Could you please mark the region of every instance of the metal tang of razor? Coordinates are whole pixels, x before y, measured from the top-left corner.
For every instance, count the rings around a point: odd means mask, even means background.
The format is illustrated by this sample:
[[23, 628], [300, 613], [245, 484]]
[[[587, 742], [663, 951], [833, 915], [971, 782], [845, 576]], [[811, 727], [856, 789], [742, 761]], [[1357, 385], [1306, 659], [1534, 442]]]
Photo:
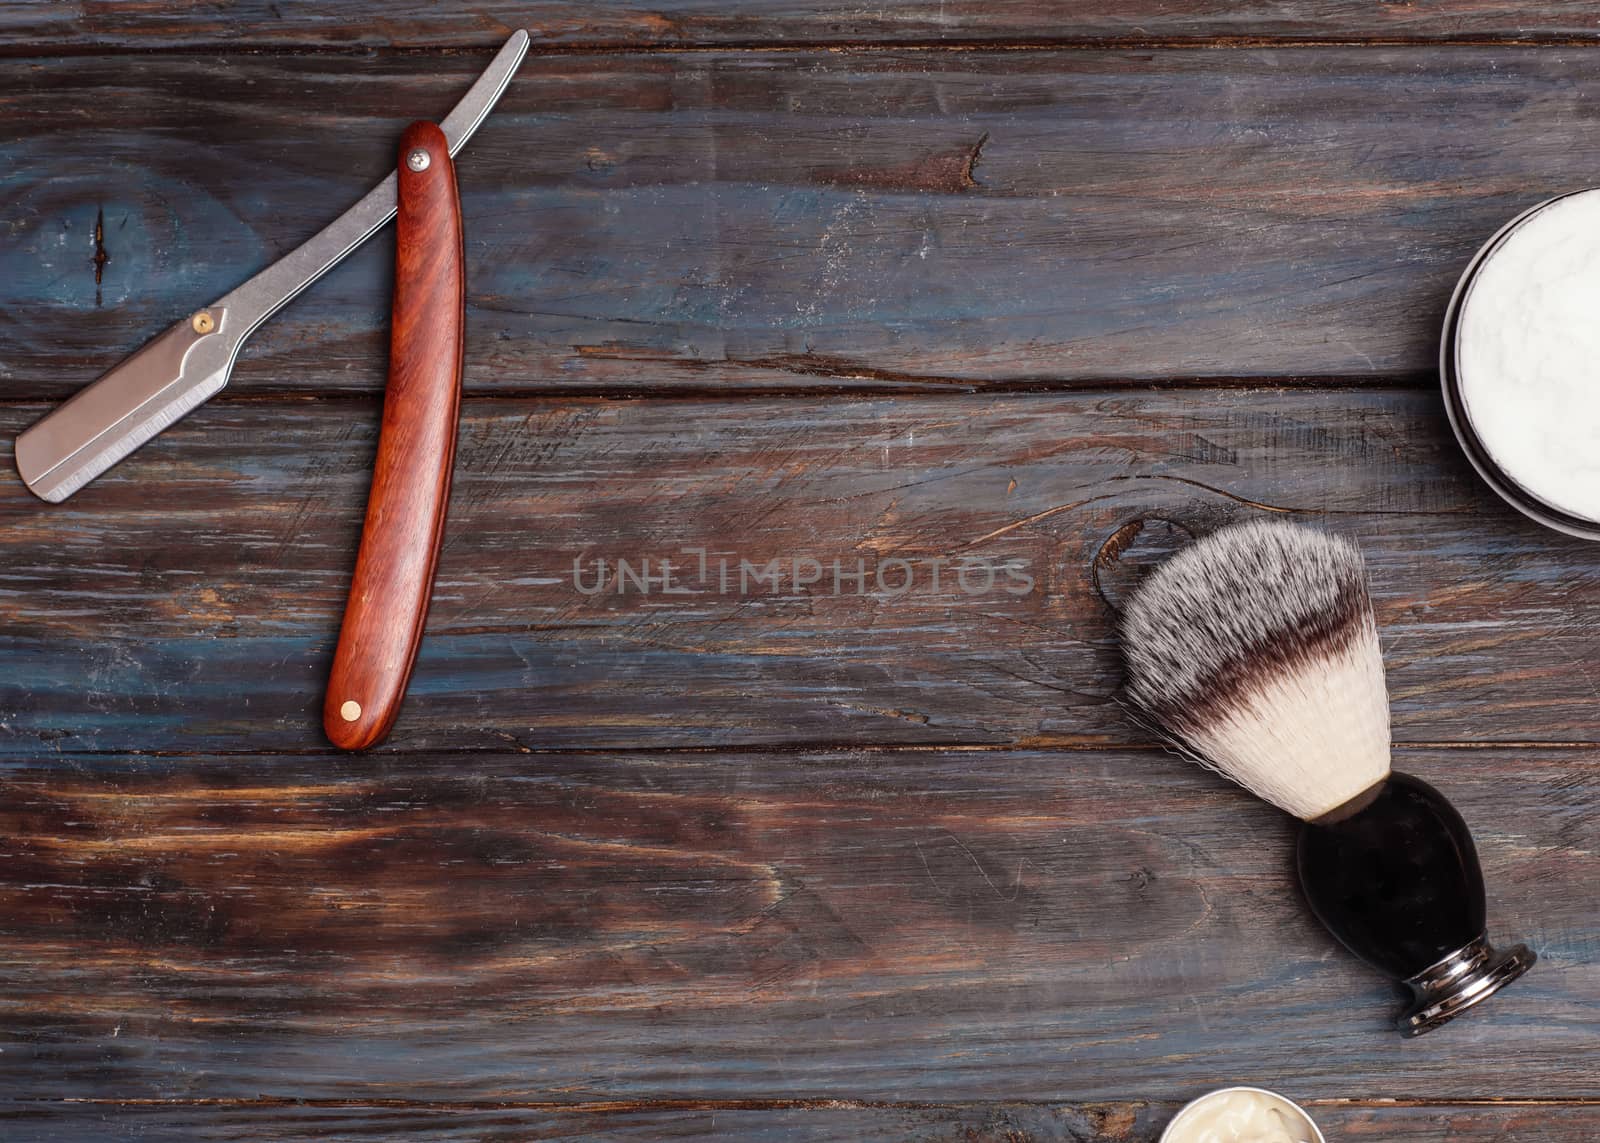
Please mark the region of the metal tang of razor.
[[[182, 319], [20, 434], [15, 443], [15, 462], [25, 485], [42, 499], [59, 503], [225, 387], [244, 340], [266, 320], [396, 216], [398, 176], [394, 172], [313, 237], [217, 301]], [[452, 158], [468, 141], [501, 97], [529, 47], [528, 32], [517, 30], [441, 124]]]

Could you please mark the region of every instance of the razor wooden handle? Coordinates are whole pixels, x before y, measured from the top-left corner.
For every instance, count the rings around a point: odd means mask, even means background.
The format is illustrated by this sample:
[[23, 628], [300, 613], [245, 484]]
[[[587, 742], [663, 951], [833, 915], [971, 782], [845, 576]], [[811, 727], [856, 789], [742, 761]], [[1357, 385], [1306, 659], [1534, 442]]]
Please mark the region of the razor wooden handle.
[[464, 252], [457, 184], [444, 133], [433, 122], [413, 123], [402, 136], [398, 174], [397, 246], [389, 370], [378, 449], [357, 560], [324, 705], [324, 728], [333, 745], [350, 750], [367, 748], [385, 737], [398, 715], [424, 628], [447, 510], [458, 425], [464, 330]]

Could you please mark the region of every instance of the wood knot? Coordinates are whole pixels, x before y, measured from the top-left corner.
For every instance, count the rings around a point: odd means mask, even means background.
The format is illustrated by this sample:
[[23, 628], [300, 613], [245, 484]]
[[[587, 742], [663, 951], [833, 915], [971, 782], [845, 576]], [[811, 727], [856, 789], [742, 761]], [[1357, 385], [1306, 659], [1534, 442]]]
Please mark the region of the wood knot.
[[1128, 1140], [1137, 1123], [1139, 1106], [1134, 1104], [1089, 1104], [1084, 1107], [1085, 1116], [1093, 1130], [1101, 1137], [1108, 1140]]
[[1163, 517], [1151, 516], [1121, 524], [1101, 545], [1091, 562], [1091, 575], [1097, 594], [1110, 609], [1120, 612], [1131, 594], [1153, 569], [1194, 539], [1194, 533], [1185, 525]]

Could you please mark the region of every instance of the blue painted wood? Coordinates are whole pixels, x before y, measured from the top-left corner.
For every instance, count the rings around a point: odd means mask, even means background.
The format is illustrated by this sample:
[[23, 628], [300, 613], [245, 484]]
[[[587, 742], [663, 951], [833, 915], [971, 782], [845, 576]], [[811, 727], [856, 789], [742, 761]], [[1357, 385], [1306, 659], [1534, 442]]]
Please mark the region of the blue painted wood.
[[1428, 4], [1313, 3], [1308, 0], [1197, 0], [1078, 0], [1074, 2], [950, 0], [934, 5], [905, 0], [882, 0], [868, 5], [812, 0], [654, 0], [646, 5], [629, 0], [479, 0], [469, 12], [420, 0], [342, 3], [335, 11], [315, 3], [239, 0], [215, 15], [175, 5], [78, 5], [65, 0], [8, 0], [0, 5], [0, 47], [70, 51], [316, 47], [352, 51], [389, 47], [483, 48], [516, 27], [527, 27], [538, 47], [736, 44], [747, 50], [804, 43], [958, 45], [998, 40], [1027, 44], [1120, 42], [1136, 44], [1169, 39], [1230, 42], [1264, 38], [1341, 42], [1356, 39], [1592, 41], [1596, 34], [1591, 8], [1577, 0], [1543, 0], [1534, 6], [1503, 0], [1443, 0]]
[[1600, 972], [1593, 955], [1595, 856], [1584, 840], [1599, 799], [1582, 750], [1403, 749], [1396, 764], [1445, 788], [1477, 835], [1497, 937], [1527, 939], [1544, 958], [1532, 973], [1446, 1032], [1408, 1043], [1388, 1025], [1399, 997], [1319, 928], [1292, 887], [1290, 820], [1211, 774], [1162, 751], [833, 751], [230, 757], [40, 757], [7, 763], [0, 778], [3, 1053], [0, 1098], [403, 1100], [406, 1105], [513, 1101], [822, 1100], [959, 1105], [971, 1101], [1171, 1103], [1225, 1082], [1260, 1082], [1306, 1099], [1446, 1101], [1495, 1094], [1561, 1099], [1588, 1097]]
[[[1471, 248], [1520, 206], [1595, 177], [1588, 7], [1447, 1], [1426, 6], [974, 5], [495, 4], [467, 19], [438, 6], [232, 5], [225, 24], [158, 6], [0, 5], [0, 438], [179, 315], [297, 242], [386, 169], [401, 124], [448, 108], [509, 22], [534, 22], [544, 47], [462, 160], [473, 280], [463, 465], [433, 633], [393, 752], [361, 759], [323, 753], [315, 715], [370, 466], [390, 276], [384, 242], [363, 251], [260, 335], [232, 393], [59, 510], [0, 481], [0, 1127], [8, 1139], [348, 1138], [1153, 1139], [1177, 1102], [1217, 1083], [1256, 1080], [1310, 1100], [1333, 1138], [1576, 1143], [1593, 1137], [1594, 975], [1592, 549], [1533, 530], [1482, 492], [1453, 449], [1430, 388], [1437, 314]], [[1223, 520], [1280, 512], [1356, 535], [1373, 556], [1405, 767], [1447, 788], [1478, 834], [1497, 936], [1529, 939], [1542, 964], [1482, 1014], [1414, 1045], [1392, 1038], [1388, 987], [1329, 944], [1289, 888], [1286, 823], [1218, 780], [1143, 745], [1115, 707], [1111, 606], [1150, 561]], [[1031, 593], [750, 591], [586, 596], [567, 580], [571, 558], [660, 556], [687, 542], [749, 558], [1020, 558], [1039, 571]], [[983, 39], [1114, 50], [923, 50]], [[1255, 37], [1413, 42], [1258, 50]], [[1423, 40], [1572, 38], [1561, 50]], [[978, 397], [975, 387], [1083, 391]]]
[[[737, 1103], [609, 1105], [556, 1109], [496, 1105], [446, 1108], [376, 1106], [322, 1107], [272, 1103], [219, 1107], [165, 1106], [44, 1108], [23, 1104], [0, 1114], [15, 1143], [48, 1143], [85, 1138], [163, 1143], [250, 1139], [356, 1143], [376, 1137], [454, 1143], [502, 1138], [573, 1141], [601, 1139], [646, 1143], [682, 1139], [733, 1138], [760, 1143], [973, 1143], [1124, 1143], [1155, 1139], [1179, 1104], [1120, 1103], [1081, 1105], [1003, 1103], [865, 1106], [845, 1101], [821, 1101], [818, 1106], [745, 1106]], [[1313, 1106], [1312, 1110], [1329, 1139], [1421, 1143], [1572, 1143], [1593, 1138], [1600, 1115], [1591, 1105], [1558, 1103], [1529, 1106]]]
[[[1438, 326], [1453, 282], [1476, 247], [1506, 219], [1544, 196], [1589, 185], [1600, 166], [1600, 135], [1584, 128], [1583, 108], [1600, 102], [1600, 77], [1585, 54], [1510, 48], [1325, 48], [1248, 51], [583, 55], [531, 60], [460, 162], [469, 257], [468, 386], [473, 391], [726, 392], [738, 388], [931, 389], [984, 385], [1053, 386], [1208, 377], [1432, 383]], [[6, 70], [25, 79], [0, 110], [8, 161], [0, 177], [0, 286], [0, 396], [64, 397], [154, 333], [299, 242], [383, 174], [403, 123], [447, 110], [483, 61], [476, 54], [394, 56], [154, 56], [16, 60]], [[237, 393], [372, 393], [382, 386], [391, 256], [377, 241], [264, 328], [244, 354]]]
[[[1527, 524], [1479, 485], [1455, 450], [1434, 395], [1388, 391], [1205, 391], [872, 400], [469, 401], [464, 414], [454, 496], [434, 604], [408, 704], [386, 750], [851, 743], [1088, 744], [1146, 742], [1113, 699], [1120, 671], [1105, 594], [1157, 536], [1157, 551], [1232, 519], [1284, 514], [1355, 536], [1371, 559], [1401, 741], [1600, 741], [1589, 662], [1600, 605], [1592, 548]], [[0, 579], [9, 618], [0, 645], [15, 668], [0, 680], [0, 753], [320, 749], [316, 712], [352, 563], [378, 418], [374, 402], [231, 402], [206, 408], [61, 507], [42, 505], [15, 482], [0, 488]], [[4, 436], [38, 409], [0, 410]]]

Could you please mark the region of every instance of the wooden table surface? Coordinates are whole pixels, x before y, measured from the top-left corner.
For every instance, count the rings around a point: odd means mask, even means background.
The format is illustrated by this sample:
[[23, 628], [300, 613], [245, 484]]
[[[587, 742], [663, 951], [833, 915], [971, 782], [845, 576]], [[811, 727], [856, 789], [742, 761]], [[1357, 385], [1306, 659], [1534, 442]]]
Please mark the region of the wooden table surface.
[[[1152, 1140], [1182, 1101], [1223, 1083], [1262, 1083], [1308, 1103], [1332, 1139], [1575, 1142], [1600, 1137], [1598, 549], [1528, 525], [1478, 483], [1451, 438], [1436, 389], [1436, 338], [1451, 287], [1476, 246], [1522, 207], [1600, 181], [1600, 28], [1589, 0], [940, 2], [314, 3], [244, 1], [221, 7], [0, 2], [0, 437], [6, 439], [149, 336], [293, 246], [384, 174], [406, 121], [443, 115], [511, 27], [529, 26], [536, 44], [517, 81], [459, 161], [469, 260], [466, 396], [447, 546], [412, 696], [388, 744], [360, 757], [329, 750], [317, 719], [371, 467], [385, 366], [392, 237], [372, 241], [251, 340], [229, 390], [64, 505], [43, 506], [8, 473], [0, 492], [0, 1133], [13, 1140], [361, 1139]], [[1118, 707], [1114, 609], [1137, 574], [1191, 534], [1266, 513], [1340, 530], [1369, 552], [1393, 698], [1397, 766], [1443, 786], [1474, 828], [1489, 881], [1492, 935], [1536, 947], [1538, 968], [1471, 1018], [1413, 1043], [1390, 1030], [1397, 995], [1315, 925], [1292, 884], [1290, 822], [1155, 745]]]

